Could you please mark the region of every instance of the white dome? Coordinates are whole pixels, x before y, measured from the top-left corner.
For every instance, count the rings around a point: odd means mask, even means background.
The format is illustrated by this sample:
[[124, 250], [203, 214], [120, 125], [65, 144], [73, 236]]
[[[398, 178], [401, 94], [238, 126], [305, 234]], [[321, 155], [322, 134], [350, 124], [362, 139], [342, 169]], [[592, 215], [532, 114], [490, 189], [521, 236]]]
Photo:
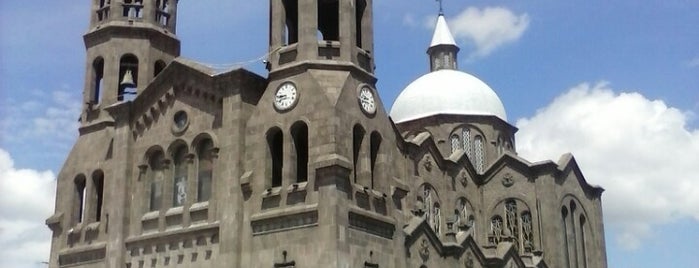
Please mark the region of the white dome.
[[507, 122], [506, 113], [503, 104], [497, 95], [489, 86], [479, 79], [469, 74], [455, 70], [443, 69], [422, 76], [406, 87], [396, 99], [392, 106], [390, 114], [395, 123], [399, 123], [438, 114], [481, 115], [493, 115]]

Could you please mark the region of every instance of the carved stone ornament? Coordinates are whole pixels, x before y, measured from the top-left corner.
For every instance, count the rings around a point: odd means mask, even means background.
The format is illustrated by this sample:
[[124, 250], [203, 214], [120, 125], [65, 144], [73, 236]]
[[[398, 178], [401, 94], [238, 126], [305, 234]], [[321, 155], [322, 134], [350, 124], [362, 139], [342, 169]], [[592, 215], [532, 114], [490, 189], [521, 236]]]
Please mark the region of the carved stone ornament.
[[457, 176], [459, 177], [459, 181], [463, 187], [466, 187], [468, 183], [468, 180], [467, 173], [463, 171]]
[[425, 168], [427, 171], [431, 171], [432, 169], [432, 161], [430, 156], [426, 156], [423, 164]]
[[466, 256], [464, 264], [465, 264], [465, 268], [474, 268], [474, 265], [473, 254], [469, 251]]
[[426, 238], [425, 240], [424, 237], [421, 243], [419, 252], [421, 257], [426, 260], [427, 259], [429, 258], [429, 243]]
[[514, 183], [513, 177], [510, 173], [506, 173], [503, 177], [502, 182], [503, 186], [508, 187], [509, 187], [513, 186], [515, 182]]

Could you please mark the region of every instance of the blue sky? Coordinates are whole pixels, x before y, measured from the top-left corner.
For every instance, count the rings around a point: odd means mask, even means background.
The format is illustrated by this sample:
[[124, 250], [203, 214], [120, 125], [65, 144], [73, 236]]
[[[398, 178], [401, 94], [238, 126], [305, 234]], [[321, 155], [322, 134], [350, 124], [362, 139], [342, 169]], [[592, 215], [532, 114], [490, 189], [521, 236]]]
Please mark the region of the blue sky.
[[[460, 69], [479, 77], [495, 90], [505, 105], [510, 123], [520, 128], [517, 138], [518, 153], [531, 160], [554, 159], [569, 150], [576, 156], [588, 180], [607, 189], [603, 197], [609, 267], [657, 267], [672, 263], [674, 267], [691, 267], [699, 262], [699, 168], [699, 28], [699, 1], [553, 1], [466, 1], [444, 0], [446, 17], [461, 48]], [[84, 77], [85, 57], [82, 35], [87, 30], [89, 1], [1, 1], [0, 6], [0, 197], [0, 267], [39, 267], [49, 233], [41, 222], [52, 213], [54, 187], [52, 182], [77, 134], [77, 123]], [[184, 57], [212, 64], [246, 62], [264, 55], [267, 49], [267, 1], [217, 0], [181, 0], [178, 28]], [[431, 0], [378, 0], [374, 2], [375, 48], [379, 92], [384, 104], [390, 105], [403, 88], [428, 70], [426, 49], [432, 35], [431, 25], [436, 17], [437, 3]], [[47, 193], [30, 204], [38, 208], [19, 210], [17, 198], [36, 191]], [[244, 66], [262, 75], [266, 75], [261, 62]]]

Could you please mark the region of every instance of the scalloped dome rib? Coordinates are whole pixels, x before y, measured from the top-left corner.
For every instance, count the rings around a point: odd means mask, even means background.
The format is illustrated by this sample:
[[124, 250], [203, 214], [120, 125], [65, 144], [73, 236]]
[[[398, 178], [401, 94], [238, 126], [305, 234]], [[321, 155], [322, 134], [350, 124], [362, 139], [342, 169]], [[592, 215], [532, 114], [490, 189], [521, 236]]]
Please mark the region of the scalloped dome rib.
[[416, 80], [406, 87], [396, 99], [392, 107], [390, 114], [395, 123], [399, 123], [438, 114], [483, 115], [493, 115], [507, 122], [505, 109], [499, 97], [489, 86], [479, 79], [469, 74], [460, 71], [444, 69], [426, 74]]

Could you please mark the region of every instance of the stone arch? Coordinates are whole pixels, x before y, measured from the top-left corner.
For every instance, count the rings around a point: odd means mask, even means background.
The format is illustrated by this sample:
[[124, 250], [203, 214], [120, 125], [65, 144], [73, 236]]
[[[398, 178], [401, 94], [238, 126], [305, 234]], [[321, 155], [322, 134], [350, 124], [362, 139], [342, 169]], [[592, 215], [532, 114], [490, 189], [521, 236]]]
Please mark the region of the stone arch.
[[78, 224], [84, 222], [85, 214], [86, 197], [87, 183], [87, 179], [85, 175], [81, 173], [77, 175], [73, 180], [74, 190], [73, 205], [73, 223]]
[[475, 222], [476, 224], [475, 211], [470, 201], [467, 198], [462, 196], [457, 198], [454, 211], [456, 221], [455, 224], [459, 231], [463, 231], [474, 228]]
[[93, 172], [91, 177], [92, 181], [91, 199], [94, 203], [90, 212], [92, 215], [89, 216], [96, 222], [100, 222], [103, 209], [104, 197], [104, 191], [105, 175], [103, 171], [98, 169]]
[[117, 87], [118, 89], [117, 100], [120, 101], [126, 100], [126, 95], [133, 95], [137, 94], [138, 83], [139, 79], [139, 60], [137, 56], [130, 53], [128, 53], [121, 56], [119, 64], [118, 83]]
[[307, 182], [309, 176], [308, 172], [309, 170], [308, 166], [309, 162], [309, 131], [308, 124], [304, 121], [296, 121], [290, 128], [291, 140], [293, 144], [292, 149], [295, 163], [291, 166], [295, 168], [296, 183]]

